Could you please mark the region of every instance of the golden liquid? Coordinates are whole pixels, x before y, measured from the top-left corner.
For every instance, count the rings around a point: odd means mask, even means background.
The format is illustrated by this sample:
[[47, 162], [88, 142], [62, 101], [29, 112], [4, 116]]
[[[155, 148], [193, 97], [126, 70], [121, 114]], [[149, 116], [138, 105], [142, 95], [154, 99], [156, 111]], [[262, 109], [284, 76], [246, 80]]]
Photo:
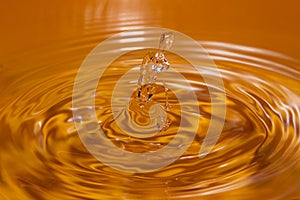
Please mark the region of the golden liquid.
[[[148, 2], [125, 5], [122, 1], [100, 2], [89, 1], [80, 3], [62, 2], [50, 2], [46, 3], [32, 2], [16, 4], [5, 2], [7, 9], [2, 8], [1, 19], [6, 19], [1, 36], [0, 95], [0, 199], [27, 200], [40, 199], [223, 199], [299, 199], [300, 177], [299, 153], [300, 95], [299, 44], [296, 13], [300, 6], [292, 5], [279, 5], [275, 2], [271, 5], [260, 1], [250, 4], [218, 2], [219, 8], [211, 3], [194, 1], [169, 3], [170, 1]], [[162, 169], [149, 173], [129, 173], [116, 170], [101, 163], [90, 154], [82, 144], [75, 129], [72, 112], [72, 94], [75, 77], [80, 64], [90, 51], [101, 41], [114, 33], [129, 29], [134, 29], [144, 25], [161, 26], [178, 30], [200, 40], [208, 40], [202, 43], [222, 73], [227, 99], [227, 113], [223, 132], [212, 152], [204, 158], [199, 158], [198, 154], [211, 118], [211, 109], [208, 87], [200, 75], [187, 70], [187, 63], [178, 56], [169, 54], [169, 61], [195, 86], [200, 112], [200, 127], [192, 145], [177, 161]], [[156, 136], [143, 140], [127, 136], [115, 127], [111, 118], [110, 99], [113, 86], [121, 75], [132, 67], [140, 64], [145, 51], [136, 51], [120, 57], [107, 69], [97, 90], [96, 99], [97, 112], [99, 123], [113, 143], [120, 148], [134, 152], [144, 152], [156, 150], [167, 144], [176, 134], [180, 118], [178, 101], [170, 90], [168, 97], [171, 108], [168, 112], [168, 118], [171, 122], [170, 127]], [[153, 96], [154, 100], [164, 105], [165, 95], [162, 88]], [[133, 110], [132, 117], [141, 124], [147, 124], [147, 118], [139, 116], [138, 109]], [[295, 59], [273, 52], [261, 49], [262, 47], [287, 54]], [[278, 11], [278, 16], [264, 10]], [[256, 46], [261, 48], [254, 49], [246, 46]], [[249, 17], [250, 10], [256, 13]], [[245, 46], [234, 46], [234, 42]]]

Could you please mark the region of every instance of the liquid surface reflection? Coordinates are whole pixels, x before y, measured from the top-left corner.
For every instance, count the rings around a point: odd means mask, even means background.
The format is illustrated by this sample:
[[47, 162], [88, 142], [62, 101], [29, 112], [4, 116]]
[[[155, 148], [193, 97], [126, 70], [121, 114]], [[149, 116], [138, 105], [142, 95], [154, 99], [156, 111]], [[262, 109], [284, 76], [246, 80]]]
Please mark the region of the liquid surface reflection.
[[[169, 1], [149, 1], [149, 7], [138, 3], [130, 4], [126, 1], [90, 1], [78, 3], [60, 2], [43, 3], [36, 1], [29, 1], [21, 6], [11, 2], [5, 2], [6, 7], [0, 15], [3, 23], [0, 76], [0, 199], [20, 199], [25, 200], [40, 199], [220, 199], [299, 199], [300, 177], [299, 153], [300, 95], [299, 83], [300, 79], [298, 40], [299, 31], [294, 27], [298, 23], [293, 13], [297, 13], [297, 6], [287, 5], [281, 7], [275, 3], [269, 7], [278, 12], [278, 16], [263, 13], [268, 3], [261, 3], [259, 8], [255, 10], [258, 3], [251, 5], [240, 4], [232, 7], [224, 5], [228, 12], [217, 8], [216, 18], [208, 17], [213, 5], [205, 0], [201, 6], [192, 0], [182, 11], [180, 18], [176, 15], [181, 5], [176, 1], [170, 5]], [[199, 158], [198, 153], [211, 117], [211, 110], [208, 89], [201, 76], [187, 69], [187, 64], [177, 55], [168, 54], [168, 61], [174, 64], [190, 82], [197, 94], [201, 113], [200, 120], [202, 124], [193, 144], [180, 159], [162, 170], [143, 174], [134, 174], [117, 171], [100, 163], [84, 148], [76, 132], [71, 106], [73, 85], [78, 68], [85, 57], [98, 43], [115, 33], [125, 30], [134, 30], [144, 26], [164, 26], [177, 29], [197, 39], [206, 49], [221, 71], [227, 95], [227, 114], [223, 132], [217, 144], [211, 153], [203, 159]], [[159, 149], [172, 139], [176, 130], [176, 124], [180, 117], [176, 111], [176, 99], [170, 91], [169, 101], [174, 111], [170, 116], [172, 123], [167, 131], [147, 140], [137, 139], [111, 131], [113, 127], [109, 120], [112, 114], [109, 106], [111, 87], [122, 72], [140, 64], [145, 51], [135, 51], [119, 58], [111, 64], [105, 75], [105, 84], [97, 92], [97, 112], [100, 126], [105, 130], [115, 145], [126, 150], [143, 152]], [[200, 19], [206, 17], [206, 22], [202, 22], [201, 28], [189, 19]], [[247, 17], [247, 7], [257, 14], [251, 19]], [[201, 14], [197, 10], [204, 6], [211, 8]], [[252, 36], [245, 34], [238, 35], [245, 30], [252, 30]], [[290, 33], [290, 37], [283, 41], [276, 40]], [[225, 22], [237, 16], [241, 17], [234, 22]], [[267, 26], [263, 28], [270, 16], [274, 17]], [[156, 97], [159, 102], [164, 90]], [[247, 25], [238, 26], [242, 21], [246, 21]], [[131, 42], [125, 38], [122, 42]], [[168, 12], [162, 12], [168, 7]]]

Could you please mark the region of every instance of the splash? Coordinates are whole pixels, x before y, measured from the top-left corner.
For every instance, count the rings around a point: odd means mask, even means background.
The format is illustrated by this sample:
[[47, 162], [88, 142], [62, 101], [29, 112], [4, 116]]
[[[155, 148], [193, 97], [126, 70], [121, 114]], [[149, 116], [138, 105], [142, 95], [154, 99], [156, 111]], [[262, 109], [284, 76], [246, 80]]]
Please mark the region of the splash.
[[[151, 98], [155, 92], [155, 83], [159, 73], [166, 71], [169, 69], [170, 65], [164, 54], [165, 50], [167, 50], [171, 48], [174, 41], [174, 34], [171, 32], [167, 32], [161, 35], [159, 46], [159, 51], [157, 52], [148, 52], [143, 59], [142, 64], [140, 68], [140, 75], [138, 81], [139, 89], [138, 93], [138, 97], [141, 102], [147, 102], [151, 100]], [[166, 84], [164, 82], [165, 91], [168, 91]], [[168, 105], [167, 102], [166, 105]]]
[[[156, 81], [159, 74], [166, 71], [170, 68], [170, 64], [165, 55], [165, 51], [171, 49], [175, 38], [173, 32], [167, 32], [162, 34], [160, 39], [159, 46], [159, 50], [156, 52], [148, 52], [144, 57], [142, 63], [140, 67], [140, 73], [138, 81], [138, 94], [139, 106], [141, 110], [145, 107], [145, 103], [148, 103], [157, 90], [157, 86]], [[169, 119], [167, 119], [164, 110], [169, 110], [170, 106], [168, 100], [168, 90], [167, 84], [163, 80], [163, 86], [165, 93], [165, 103], [164, 107], [156, 106], [156, 111], [161, 114], [155, 117], [156, 126], [159, 131], [163, 131], [167, 129], [171, 123]]]

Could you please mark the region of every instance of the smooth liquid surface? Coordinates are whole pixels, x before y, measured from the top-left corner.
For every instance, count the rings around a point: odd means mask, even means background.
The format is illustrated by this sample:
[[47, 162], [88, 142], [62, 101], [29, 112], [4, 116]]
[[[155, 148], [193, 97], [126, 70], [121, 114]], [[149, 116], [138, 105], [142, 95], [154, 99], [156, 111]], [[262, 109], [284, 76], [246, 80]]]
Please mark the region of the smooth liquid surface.
[[[13, 56], [7, 58], [1, 68], [1, 91], [2, 97], [1, 102], [0, 189], [0, 198], [5, 199], [139, 199], [254, 199], [296, 199], [299, 188], [299, 95], [299, 62], [273, 52], [225, 43], [211, 42], [202, 43], [221, 70], [227, 94], [227, 115], [223, 133], [212, 153], [203, 159], [199, 159], [198, 154], [210, 116], [210, 103], [206, 86], [199, 75], [187, 71], [177, 56], [172, 57], [172, 61], [193, 84], [196, 88], [201, 112], [201, 129], [190, 149], [175, 163], [162, 170], [146, 174], [131, 174], [119, 172], [100, 163], [90, 155], [82, 145], [78, 137], [72, 121], [71, 97], [74, 80], [79, 65], [90, 49], [99, 40], [98, 35], [94, 38], [82, 38], [78, 40], [62, 42]], [[112, 85], [123, 71], [139, 64], [145, 52], [137, 52], [130, 55], [126, 55], [112, 64], [111, 70], [107, 70], [105, 85], [99, 91], [97, 101], [100, 124], [103, 128], [111, 129], [109, 121], [109, 98]], [[145, 141], [139, 140], [111, 132], [107, 133], [118, 147], [133, 151], [148, 151], [158, 149], [167, 143], [176, 131], [177, 110], [175, 97], [171, 95], [169, 100], [173, 110], [169, 115], [172, 122], [169, 132], [162, 132], [155, 137]], [[163, 99], [163, 93], [156, 95], [157, 101]], [[106, 36], [101, 34], [101, 40]]]

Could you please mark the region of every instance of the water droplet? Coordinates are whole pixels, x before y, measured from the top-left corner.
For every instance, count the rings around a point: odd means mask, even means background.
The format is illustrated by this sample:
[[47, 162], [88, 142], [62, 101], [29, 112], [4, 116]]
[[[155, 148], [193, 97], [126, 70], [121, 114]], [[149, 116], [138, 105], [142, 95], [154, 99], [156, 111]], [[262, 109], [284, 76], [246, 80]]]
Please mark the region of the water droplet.
[[174, 34], [171, 32], [167, 32], [163, 34], [162, 34], [159, 45], [159, 48], [163, 50], [167, 50], [171, 48], [174, 41]]

